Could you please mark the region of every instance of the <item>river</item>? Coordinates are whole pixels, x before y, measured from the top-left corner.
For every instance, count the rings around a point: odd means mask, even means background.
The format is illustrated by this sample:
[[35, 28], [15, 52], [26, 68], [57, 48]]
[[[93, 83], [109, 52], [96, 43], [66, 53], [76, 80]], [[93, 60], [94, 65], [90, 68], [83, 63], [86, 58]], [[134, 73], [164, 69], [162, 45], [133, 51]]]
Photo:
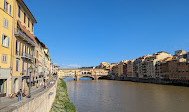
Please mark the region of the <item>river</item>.
[[76, 107], [78, 112], [189, 112], [189, 87], [183, 87], [175, 86], [163, 85], [144, 83], [140, 83], [124, 81], [102, 80], [94, 81], [96, 80], [80, 80], [78, 81], [67, 81], [68, 94], [71, 101], [72, 102], [74, 103]]

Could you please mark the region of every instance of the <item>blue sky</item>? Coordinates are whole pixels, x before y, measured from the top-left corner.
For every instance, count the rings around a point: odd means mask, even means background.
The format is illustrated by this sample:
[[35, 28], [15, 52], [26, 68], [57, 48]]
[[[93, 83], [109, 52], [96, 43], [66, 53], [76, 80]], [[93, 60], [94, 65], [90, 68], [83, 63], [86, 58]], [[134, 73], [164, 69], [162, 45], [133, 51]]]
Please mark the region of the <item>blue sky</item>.
[[35, 26], [35, 35], [48, 46], [50, 52], [50, 56], [53, 62], [63, 67], [95, 66], [96, 65], [103, 61], [112, 63], [114, 62], [118, 62], [125, 59], [134, 59], [140, 56], [157, 52], [162, 50], [173, 54], [175, 50], [183, 49], [189, 52], [189, 0], [55, 0], [24, 0], [27, 5], [36, 18], [38, 22]]

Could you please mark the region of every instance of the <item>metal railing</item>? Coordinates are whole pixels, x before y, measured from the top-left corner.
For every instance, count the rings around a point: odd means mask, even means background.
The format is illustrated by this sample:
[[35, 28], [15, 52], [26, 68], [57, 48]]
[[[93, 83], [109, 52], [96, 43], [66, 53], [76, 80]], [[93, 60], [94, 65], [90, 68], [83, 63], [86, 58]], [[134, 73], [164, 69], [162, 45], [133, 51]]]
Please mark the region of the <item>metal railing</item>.
[[33, 55], [31, 55], [27, 53], [24, 53], [23, 51], [22, 56], [22, 57], [30, 59], [34, 60], [33, 59]]
[[35, 46], [35, 44], [33, 40], [27, 35], [23, 32], [22, 32], [20, 28], [16, 28], [16, 31], [15, 36], [21, 36], [23, 39], [24, 40], [31, 44], [33, 46]]

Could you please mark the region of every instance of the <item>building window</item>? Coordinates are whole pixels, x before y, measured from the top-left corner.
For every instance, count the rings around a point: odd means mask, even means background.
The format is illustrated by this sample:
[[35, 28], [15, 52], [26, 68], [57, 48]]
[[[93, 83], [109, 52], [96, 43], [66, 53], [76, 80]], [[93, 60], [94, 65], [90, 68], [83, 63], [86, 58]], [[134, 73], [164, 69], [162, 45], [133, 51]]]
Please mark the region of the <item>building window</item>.
[[16, 59], [16, 72], [20, 71], [19, 70], [19, 59]]
[[28, 76], [28, 61], [27, 63], [26, 72]]
[[11, 15], [11, 5], [5, 0], [4, 1], [4, 11]]
[[19, 56], [20, 56], [20, 43], [17, 39], [16, 41], [16, 55]]
[[31, 49], [31, 56], [33, 59], [33, 49]]
[[24, 23], [26, 23], [26, 13], [24, 11]]
[[30, 27], [30, 18], [28, 18], [28, 27]]
[[2, 55], [2, 63], [7, 63], [7, 56], [6, 55]]
[[26, 45], [24, 43], [23, 46], [22, 55], [25, 56], [26, 50]]
[[21, 9], [19, 5], [18, 7], [18, 17], [20, 18], [21, 13]]
[[37, 50], [36, 56], [38, 59], [38, 52]]
[[24, 76], [24, 61], [22, 59], [22, 73]]
[[7, 35], [2, 35], [1, 44], [2, 46], [9, 47], [10, 45], [9, 46], [10, 42], [10, 37], [5, 36]]
[[32, 32], [34, 32], [34, 23], [32, 23]]
[[28, 56], [30, 53], [30, 49], [31, 48], [27, 47], [27, 52]]
[[4, 19], [4, 27], [8, 28], [8, 20]]

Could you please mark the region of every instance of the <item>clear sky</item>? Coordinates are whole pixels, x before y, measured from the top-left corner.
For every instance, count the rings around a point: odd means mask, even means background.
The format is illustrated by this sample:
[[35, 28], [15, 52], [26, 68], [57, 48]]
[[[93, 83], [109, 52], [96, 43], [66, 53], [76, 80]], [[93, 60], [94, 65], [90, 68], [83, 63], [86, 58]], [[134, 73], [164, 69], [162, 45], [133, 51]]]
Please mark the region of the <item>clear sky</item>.
[[103, 61], [112, 63], [114, 62], [118, 62], [125, 59], [134, 59], [140, 56], [157, 52], [162, 50], [167, 52], [173, 54], [175, 50], [183, 49], [189, 52], [189, 0], [24, 0], [27, 5], [36, 18], [38, 22], [35, 26], [35, 35], [48, 46], [50, 52], [50, 56], [53, 62], [63, 67], [84, 66], [94, 66]]

